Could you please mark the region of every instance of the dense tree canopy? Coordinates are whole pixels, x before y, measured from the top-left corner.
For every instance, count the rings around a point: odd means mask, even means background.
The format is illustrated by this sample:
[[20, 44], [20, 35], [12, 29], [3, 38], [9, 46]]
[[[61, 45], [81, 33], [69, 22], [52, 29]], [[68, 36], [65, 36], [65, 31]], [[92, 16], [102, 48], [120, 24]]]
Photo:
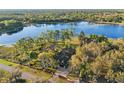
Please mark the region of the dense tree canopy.
[[[123, 44], [123, 41], [121, 40], [116, 40], [112, 43], [111, 41], [111, 45], [104, 41], [97, 43], [99, 42], [92, 42], [76, 48], [76, 54], [72, 56], [71, 61], [71, 72], [74, 73], [80, 77], [80, 81], [83, 82], [124, 82], [124, 78], [122, 78], [124, 73], [123, 64], [124, 66], [124, 60], [123, 58], [124, 54], [123, 54], [124, 52], [122, 48]], [[122, 44], [121, 45], [121, 47], [119, 44], [115, 43], [117, 44], [114, 43], [119, 41], [122, 41], [118, 43]]]
[[[82, 32], [77, 36], [74, 38], [73, 35], [73, 31], [68, 30], [64, 30], [60, 31], [56, 30], [58, 31], [51, 31], [43, 32], [38, 38], [34, 38], [34, 39], [29, 37], [25, 38], [22, 39], [17, 42], [12, 49], [10, 48], [1, 47], [0, 51], [2, 54], [0, 53], [0, 58], [2, 58], [13, 61], [14, 62], [34, 68], [39, 69], [41, 69], [48, 72], [53, 73], [60, 67], [67, 68], [69, 68], [70, 74], [80, 78], [80, 82], [124, 82], [124, 58], [123, 60], [124, 52], [124, 40], [122, 39], [115, 40], [111, 39], [109, 39], [103, 36], [91, 35], [87, 36]], [[76, 37], [78, 40], [75, 44]], [[5, 51], [4, 53], [1, 51]], [[63, 38], [64, 35], [64, 40]]]

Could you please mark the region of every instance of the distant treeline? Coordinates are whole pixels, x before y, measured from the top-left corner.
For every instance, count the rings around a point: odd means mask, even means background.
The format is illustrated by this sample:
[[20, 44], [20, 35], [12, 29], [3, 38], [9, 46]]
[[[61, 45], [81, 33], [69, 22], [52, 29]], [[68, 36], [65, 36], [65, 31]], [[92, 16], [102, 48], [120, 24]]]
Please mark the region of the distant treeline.
[[58, 23], [63, 22], [61, 23], [68, 22], [85, 21], [97, 23], [112, 24], [124, 24], [124, 10], [92, 10], [91, 9], [87, 10], [79, 10], [75, 9], [69, 10], [57, 10], [53, 9], [55, 10], [0, 10], [0, 32], [3, 33], [8, 32], [7, 30], [9, 30], [9, 32], [18, 31], [21, 30], [17, 28], [22, 28], [23, 30], [23, 26], [28, 24], [37, 23], [35, 24], [50, 23]]

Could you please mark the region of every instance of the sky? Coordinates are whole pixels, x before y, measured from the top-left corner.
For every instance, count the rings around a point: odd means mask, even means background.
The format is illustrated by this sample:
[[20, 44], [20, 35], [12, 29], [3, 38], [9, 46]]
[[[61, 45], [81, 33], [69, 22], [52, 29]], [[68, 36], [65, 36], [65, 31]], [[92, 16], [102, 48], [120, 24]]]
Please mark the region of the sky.
[[124, 0], [0, 0], [0, 9], [124, 9]]

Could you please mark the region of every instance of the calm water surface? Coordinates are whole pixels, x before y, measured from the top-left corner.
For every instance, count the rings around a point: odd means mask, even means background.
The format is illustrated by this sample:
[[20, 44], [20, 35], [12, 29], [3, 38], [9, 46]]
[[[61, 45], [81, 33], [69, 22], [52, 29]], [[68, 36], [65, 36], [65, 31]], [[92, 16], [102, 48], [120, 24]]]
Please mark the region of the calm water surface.
[[73, 23], [65, 23], [61, 24], [63, 23], [55, 24], [40, 24], [33, 26], [35, 25], [27, 26], [29, 27], [24, 27], [23, 30], [20, 31], [9, 35], [7, 34], [6, 33], [1, 35], [0, 38], [0, 45], [9, 45], [13, 44], [20, 39], [24, 37], [35, 37], [39, 36], [41, 32], [49, 30], [56, 30], [69, 29], [73, 29], [74, 31], [74, 33], [78, 34], [81, 32], [79, 31], [84, 31], [86, 35], [87, 34], [91, 34], [104, 35], [108, 37], [109, 38], [124, 38], [124, 26], [114, 25], [108, 25], [100, 24], [96, 24], [85, 22], [75, 22]]

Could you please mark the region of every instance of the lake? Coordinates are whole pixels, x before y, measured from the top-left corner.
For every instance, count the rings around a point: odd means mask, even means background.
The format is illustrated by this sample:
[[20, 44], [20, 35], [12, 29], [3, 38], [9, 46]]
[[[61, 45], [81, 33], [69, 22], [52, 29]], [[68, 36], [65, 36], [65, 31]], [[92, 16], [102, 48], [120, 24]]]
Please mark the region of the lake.
[[23, 28], [23, 30], [21, 30], [21, 31], [10, 34], [8, 34], [6, 33], [1, 35], [0, 38], [0, 45], [9, 45], [13, 44], [20, 39], [26, 37], [35, 37], [39, 36], [41, 32], [49, 30], [58, 30], [67, 29], [71, 29], [73, 30], [75, 34], [79, 34], [82, 30], [83, 31], [88, 35], [91, 34], [104, 35], [109, 38], [124, 38], [124, 26], [115, 25], [103, 24], [98, 24], [90, 23], [82, 21], [83, 22], [76, 22], [66, 23], [50, 24], [43, 24], [31, 25]]

